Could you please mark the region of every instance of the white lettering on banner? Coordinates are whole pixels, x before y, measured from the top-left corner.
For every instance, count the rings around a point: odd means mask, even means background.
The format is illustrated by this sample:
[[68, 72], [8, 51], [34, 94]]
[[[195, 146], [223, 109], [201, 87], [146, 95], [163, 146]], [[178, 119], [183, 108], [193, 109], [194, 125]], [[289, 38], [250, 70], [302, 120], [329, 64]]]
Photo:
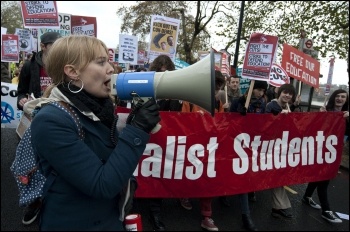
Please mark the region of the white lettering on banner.
[[315, 65], [316, 64], [309, 62], [307, 59], [306, 62], [306, 68], [310, 70], [310, 71], [314, 71]]
[[302, 69], [296, 67], [292, 64], [288, 62], [286, 62], [286, 72], [291, 74], [295, 76], [298, 76], [300, 78], [302, 77], [302, 73], [303, 73]]
[[303, 62], [304, 58], [292, 52], [290, 54], [290, 60], [294, 61], [296, 63], [301, 66], [303, 66]]
[[[308, 82], [308, 83], [315, 84], [317, 83], [317, 78], [305, 72], [301, 69], [294, 66], [291, 63], [287, 62], [286, 63], [286, 72], [298, 77]], [[306, 64], [309, 65], [308, 68], [310, 71], [314, 71], [310, 69], [312, 69], [314, 68], [314, 64], [307, 61], [306, 60]]]
[[216, 177], [215, 164], [215, 153], [218, 148], [217, 137], [211, 137], [207, 146], [207, 150], [209, 151], [208, 161], [208, 165], [207, 172], [208, 177]]
[[316, 84], [317, 82], [316, 78], [312, 76], [307, 73], [303, 72], [302, 77], [302, 79], [307, 81], [308, 82], [312, 84]]
[[[247, 172], [249, 168], [249, 159], [247, 154], [244, 149], [251, 148], [252, 152], [252, 171], [255, 172], [262, 171], [274, 169], [286, 168], [287, 166], [294, 167], [300, 164], [300, 160], [302, 166], [309, 165], [313, 165], [315, 161], [315, 154], [316, 156], [316, 164], [322, 164], [325, 162], [329, 164], [335, 162], [337, 155], [336, 148], [333, 146], [338, 144], [338, 139], [335, 135], [331, 135], [326, 138], [323, 134], [323, 131], [318, 131], [316, 137], [292, 138], [288, 144], [289, 131], [283, 131], [282, 139], [278, 138], [275, 140], [265, 141], [261, 141], [261, 136], [254, 136], [254, 140], [250, 143], [250, 135], [246, 133], [242, 133], [236, 137], [233, 144], [234, 150], [240, 158], [234, 158], [232, 164], [232, 169], [235, 174], [243, 174]], [[322, 148], [324, 144], [328, 151], [323, 152]], [[315, 145], [316, 141], [316, 155], [314, 149]]]
[[[201, 144], [194, 144], [189, 148], [186, 155], [186, 136], [178, 136], [178, 139], [176, 148], [177, 152], [175, 157], [176, 136], [167, 136], [167, 144], [165, 153], [164, 168], [163, 176], [161, 177], [163, 152], [161, 146], [153, 143], [148, 143], [144, 152], [144, 155], [149, 156], [142, 161], [141, 166], [141, 176], [170, 179], [183, 179], [183, 173], [185, 173], [186, 178], [190, 180], [196, 180], [203, 176], [204, 170], [204, 165], [202, 161], [205, 154], [205, 147]], [[218, 148], [217, 138], [215, 137], [210, 138], [206, 148], [208, 152], [208, 164], [206, 168], [206, 176], [212, 178], [216, 178], [215, 163], [215, 155]], [[184, 167], [185, 157], [187, 157], [191, 165]], [[133, 175], [138, 176], [138, 169], [137, 167]], [[175, 163], [175, 171], [173, 177], [173, 169]]]
[[[233, 142], [233, 150], [238, 157], [232, 159], [232, 169], [233, 173], [241, 175], [247, 173], [249, 169], [254, 172], [295, 167], [299, 165], [303, 166], [317, 164], [331, 163], [336, 162], [337, 152], [334, 146], [338, 145], [338, 136], [332, 135], [325, 137], [323, 131], [318, 131], [315, 137], [310, 136], [301, 138], [297, 137], [289, 139], [289, 131], [283, 131], [282, 138], [278, 138], [274, 140], [261, 140], [262, 135], [255, 135], [252, 141], [250, 135], [246, 133], [242, 133], [236, 136]], [[140, 174], [145, 177], [148, 177], [180, 180], [185, 178], [189, 180], [196, 180], [205, 176], [211, 178], [216, 178], [215, 161], [216, 152], [219, 146], [217, 142], [217, 137], [211, 137], [206, 147], [201, 144], [194, 144], [188, 148], [186, 153], [186, 136], [167, 136], [165, 155], [160, 145], [153, 143], [148, 143], [143, 155], [149, 156], [140, 162], [133, 175], [138, 176], [139, 172], [139, 165], [141, 165]], [[252, 154], [251, 165], [250, 167], [249, 156], [245, 149], [251, 150]], [[191, 165], [185, 165], [186, 157]], [[327, 151], [322, 151], [324, 146]], [[206, 153], [208, 156], [206, 160]]]

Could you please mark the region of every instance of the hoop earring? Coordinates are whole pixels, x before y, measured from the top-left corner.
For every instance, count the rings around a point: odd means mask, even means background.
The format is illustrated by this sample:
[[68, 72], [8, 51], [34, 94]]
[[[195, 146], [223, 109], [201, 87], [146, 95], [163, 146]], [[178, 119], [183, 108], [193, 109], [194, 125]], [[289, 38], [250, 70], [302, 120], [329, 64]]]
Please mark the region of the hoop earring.
[[83, 81], [79, 78], [77, 79], [80, 80], [82, 84], [81, 88], [79, 90], [75, 91], [74, 91], [70, 89], [70, 85], [73, 80], [69, 81], [68, 86], [67, 86], [70, 92], [74, 93], [78, 93], [83, 89], [84, 85]]

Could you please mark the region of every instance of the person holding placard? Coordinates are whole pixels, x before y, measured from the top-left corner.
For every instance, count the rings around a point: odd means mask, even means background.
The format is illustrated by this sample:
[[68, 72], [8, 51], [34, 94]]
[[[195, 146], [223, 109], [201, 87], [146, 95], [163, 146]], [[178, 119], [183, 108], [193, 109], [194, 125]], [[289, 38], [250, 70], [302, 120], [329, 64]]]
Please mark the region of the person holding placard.
[[[238, 112], [244, 115], [247, 113], [264, 113], [266, 105], [267, 99], [265, 94], [268, 85], [266, 81], [255, 80], [254, 83], [251, 100], [249, 98], [249, 104], [247, 110], [245, 107], [246, 100], [248, 96], [249, 89], [247, 89], [246, 93], [242, 96], [238, 98], [234, 99], [230, 107], [230, 112]], [[250, 193], [243, 193], [238, 195], [240, 203], [243, 224], [246, 229], [250, 231], [256, 231], [257, 229], [251, 217], [249, 206], [248, 198], [251, 193], [255, 198], [255, 192]]]
[[[265, 112], [268, 113], [272, 113], [276, 115], [280, 113], [287, 113], [291, 112], [289, 105], [289, 103], [294, 97], [295, 99], [296, 91], [292, 84], [283, 84], [278, 88], [277, 97], [267, 104]], [[291, 219], [295, 217], [291, 212], [291, 204], [285, 189], [283, 185], [282, 187], [273, 188], [272, 191], [272, 213], [271, 211], [272, 216], [279, 218]]]

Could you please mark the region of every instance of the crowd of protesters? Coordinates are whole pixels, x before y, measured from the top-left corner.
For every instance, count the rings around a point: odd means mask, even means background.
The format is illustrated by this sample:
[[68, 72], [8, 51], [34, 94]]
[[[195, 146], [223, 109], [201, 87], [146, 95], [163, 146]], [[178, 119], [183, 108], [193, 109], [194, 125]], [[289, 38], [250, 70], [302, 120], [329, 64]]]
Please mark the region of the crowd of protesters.
[[[121, 213], [114, 203], [120, 200], [119, 192], [128, 182], [144, 150], [152, 129], [160, 120], [158, 111], [176, 111], [200, 113], [201, 109], [193, 104], [175, 99], [151, 100], [144, 104], [131, 105], [132, 110], [127, 121], [128, 126], [119, 135], [112, 127], [116, 125], [112, 107], [126, 107], [128, 103], [117, 99], [113, 101], [108, 93], [110, 75], [122, 73], [122, 68], [109, 62], [107, 49], [104, 43], [96, 38], [84, 36], [73, 36], [61, 38], [58, 33], [45, 33], [41, 39], [41, 52], [35, 54], [26, 61], [19, 64], [12, 74], [2, 62], [2, 78], [8, 76], [6, 82], [18, 83], [18, 108], [22, 110], [24, 105], [31, 100], [30, 96], [37, 98], [44, 96], [53, 99], [41, 104], [44, 106], [35, 116], [33, 122], [33, 141], [46, 175], [53, 169], [57, 172], [58, 176], [48, 196], [25, 209], [22, 222], [28, 226], [40, 215], [40, 230], [98, 230], [123, 229], [122, 220], [118, 221]], [[247, 105], [248, 90], [242, 94], [239, 87], [240, 76], [224, 77], [219, 70], [215, 70], [216, 84], [216, 112], [236, 112], [241, 114], [254, 113], [258, 114], [267, 113], [274, 114], [296, 112], [300, 109], [300, 97], [291, 83], [276, 87], [269, 87], [267, 82], [255, 80], [251, 97]], [[331, 208], [327, 196], [328, 187], [330, 180], [309, 183], [301, 202], [315, 209], [320, 210], [322, 218], [332, 223], [343, 222]], [[271, 190], [271, 215], [280, 218], [289, 219], [294, 218], [286, 191], [282, 186]], [[59, 107], [51, 103], [58, 100], [65, 102], [75, 109], [85, 127], [94, 129], [85, 133], [86, 140], [81, 141], [75, 133], [71, 124]], [[349, 94], [344, 90], [336, 90], [330, 97], [326, 106], [319, 111], [343, 111], [348, 127], [349, 115], [348, 116]], [[257, 231], [260, 226], [255, 224], [250, 212], [250, 202], [256, 201], [255, 192], [239, 194], [243, 226], [250, 231]], [[149, 198], [150, 222], [155, 231], [172, 230], [163, 223], [161, 213], [162, 199], [158, 198]], [[202, 219], [200, 226], [207, 231], [218, 231], [220, 226], [215, 224], [212, 218], [211, 198], [200, 198]], [[160, 55], [151, 64], [149, 70], [140, 66], [135, 72], [160, 71], [175, 71], [175, 65], [167, 55]], [[181, 206], [187, 210], [193, 209], [189, 198], [183, 198], [179, 200]], [[321, 206], [311, 198], [316, 187]], [[107, 173], [119, 181], [117, 186], [109, 180]], [[47, 137], [45, 133], [49, 129], [55, 130], [59, 131]], [[54, 155], [60, 156], [64, 148], [65, 158], [56, 159]], [[221, 200], [226, 206], [230, 205], [226, 198], [222, 196]], [[107, 154], [102, 157], [96, 154], [102, 149]], [[64, 144], [56, 141], [57, 136], [64, 138]], [[86, 48], [94, 45], [94, 52], [87, 52]], [[94, 139], [106, 135], [105, 142]], [[348, 140], [348, 129], [343, 140]], [[78, 162], [81, 172], [76, 171]], [[61, 123], [58, 117], [66, 121]], [[81, 148], [87, 155], [82, 155]], [[42, 142], [44, 136], [48, 141]], [[50, 120], [53, 116], [58, 120]], [[66, 126], [66, 130], [58, 129]], [[66, 204], [74, 200], [74, 204]], [[61, 55], [65, 59], [58, 59]], [[75, 214], [79, 210], [79, 217]], [[100, 217], [104, 217], [102, 223]]]

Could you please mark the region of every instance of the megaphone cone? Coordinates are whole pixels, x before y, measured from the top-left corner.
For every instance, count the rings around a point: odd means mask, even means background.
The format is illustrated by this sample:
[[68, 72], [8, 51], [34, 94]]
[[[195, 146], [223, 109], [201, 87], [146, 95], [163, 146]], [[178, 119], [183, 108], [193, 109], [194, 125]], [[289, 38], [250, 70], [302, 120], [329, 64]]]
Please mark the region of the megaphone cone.
[[215, 80], [214, 57], [214, 53], [212, 49], [208, 56], [194, 64], [184, 69], [174, 71], [156, 72], [139, 72], [121, 73], [112, 77], [112, 94], [117, 95], [120, 100], [131, 100], [135, 93], [140, 97], [153, 97], [156, 99], [176, 99], [190, 102], [203, 108], [214, 116], [215, 110]]

